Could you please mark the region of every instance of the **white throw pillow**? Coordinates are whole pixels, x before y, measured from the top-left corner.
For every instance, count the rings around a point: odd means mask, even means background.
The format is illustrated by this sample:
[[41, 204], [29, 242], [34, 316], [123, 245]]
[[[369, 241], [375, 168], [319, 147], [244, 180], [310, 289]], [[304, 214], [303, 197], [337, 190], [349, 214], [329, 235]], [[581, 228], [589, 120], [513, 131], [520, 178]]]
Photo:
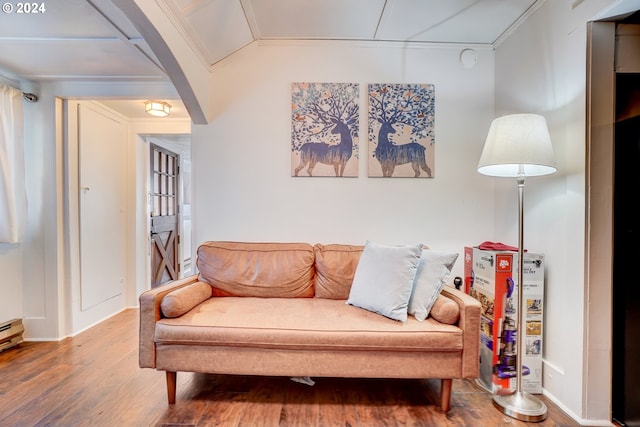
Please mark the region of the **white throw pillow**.
[[389, 246], [367, 241], [356, 269], [347, 304], [362, 308], [402, 322], [406, 321], [408, 304], [422, 250], [422, 244], [411, 246]]
[[408, 313], [413, 315], [418, 321], [423, 321], [427, 318], [432, 307], [443, 287], [445, 283], [444, 279], [449, 275], [458, 257], [458, 253], [451, 253], [439, 252], [431, 250], [423, 250], [421, 255], [416, 274], [412, 293], [409, 302]]

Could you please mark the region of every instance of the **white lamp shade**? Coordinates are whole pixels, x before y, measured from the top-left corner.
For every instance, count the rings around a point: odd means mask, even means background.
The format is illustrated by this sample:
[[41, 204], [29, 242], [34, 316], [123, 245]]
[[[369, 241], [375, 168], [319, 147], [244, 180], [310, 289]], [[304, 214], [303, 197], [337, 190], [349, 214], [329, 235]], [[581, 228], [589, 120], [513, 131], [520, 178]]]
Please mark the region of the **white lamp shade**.
[[490, 127], [489, 131], [477, 169], [480, 174], [502, 177], [537, 176], [554, 173], [557, 169], [552, 145], [545, 118], [535, 114], [515, 114], [504, 116], [494, 119]]

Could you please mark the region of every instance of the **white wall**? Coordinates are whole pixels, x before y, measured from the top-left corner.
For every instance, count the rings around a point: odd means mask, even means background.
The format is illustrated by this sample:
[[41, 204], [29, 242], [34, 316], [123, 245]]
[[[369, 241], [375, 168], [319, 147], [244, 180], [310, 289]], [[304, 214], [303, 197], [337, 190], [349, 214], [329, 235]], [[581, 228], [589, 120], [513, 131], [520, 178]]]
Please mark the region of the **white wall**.
[[[545, 304], [544, 376], [543, 385], [545, 393], [583, 424], [596, 425], [610, 425], [610, 384], [600, 384], [597, 389], [587, 390], [583, 354], [589, 352], [583, 339], [586, 326], [584, 321], [585, 167], [585, 154], [586, 23], [611, 1], [595, 1], [573, 4], [567, 1], [547, 1], [496, 49], [496, 115], [520, 112], [532, 112], [542, 114], [547, 118], [559, 168], [556, 174], [547, 177], [528, 179], [525, 197], [525, 247], [545, 252], [547, 265]], [[510, 205], [515, 202], [515, 193], [505, 186], [496, 192], [496, 205]], [[495, 224], [510, 222], [512, 213], [506, 210], [496, 209]], [[605, 353], [602, 357], [602, 368], [606, 373], [610, 366], [609, 356]], [[587, 408], [587, 399], [594, 404]]]
[[[73, 327], [70, 307], [72, 295], [67, 266], [69, 261], [65, 256], [65, 231], [67, 227], [65, 213], [66, 194], [64, 188], [63, 130], [55, 118], [62, 117], [60, 98], [171, 98], [176, 96], [175, 89], [168, 83], [51, 82], [43, 82], [37, 90], [39, 97], [38, 103], [24, 103], [25, 131], [25, 165], [28, 208], [27, 234], [23, 242], [17, 245], [0, 245], [0, 269], [2, 276], [0, 283], [0, 313], [7, 318], [22, 318], [25, 325], [25, 338], [31, 340], [46, 340], [59, 339], [79, 331]], [[137, 278], [134, 267], [128, 277], [128, 293], [127, 300], [132, 306], [137, 304]], [[137, 129], [148, 134], [156, 132], [163, 133], [162, 125], [143, 122]], [[178, 130], [166, 133], [184, 133], [189, 130], [189, 121], [183, 121]], [[147, 246], [143, 243], [136, 254], [144, 258]], [[130, 201], [141, 196], [134, 192], [138, 187], [132, 186]], [[135, 217], [130, 220], [131, 228], [135, 227]], [[134, 161], [138, 158], [131, 153], [130, 160]], [[131, 176], [135, 176], [134, 169], [130, 169]]]
[[62, 142], [60, 138], [60, 129], [56, 127], [55, 117], [59, 104], [49, 85], [43, 85], [39, 94], [39, 101], [25, 107], [25, 145], [26, 149], [25, 162], [27, 187], [28, 211], [27, 237], [23, 243], [22, 266], [23, 270], [22, 281], [19, 285], [23, 296], [22, 316], [25, 327], [25, 339], [46, 339], [46, 337], [58, 337], [65, 326], [66, 320], [59, 309], [59, 298], [67, 291], [62, 285], [64, 271], [60, 263], [62, 209], [57, 200], [62, 190]]
[[[459, 59], [462, 46], [414, 48], [391, 45], [373, 48], [370, 44], [328, 42], [262, 43], [244, 49], [213, 69], [211, 98], [216, 109], [212, 123], [193, 127], [194, 245], [206, 240], [287, 241], [363, 244], [369, 239], [390, 244], [422, 242], [434, 249], [449, 250], [462, 254], [464, 246], [493, 239], [493, 181], [476, 173], [476, 166], [493, 113], [493, 50], [479, 49], [475, 68], [464, 68]], [[360, 84], [360, 170], [358, 178], [290, 177], [290, 148], [291, 82], [312, 82], [355, 82]], [[367, 178], [366, 84], [372, 82], [435, 84], [436, 177], [432, 179], [398, 178]], [[461, 255], [453, 273], [463, 275]]]

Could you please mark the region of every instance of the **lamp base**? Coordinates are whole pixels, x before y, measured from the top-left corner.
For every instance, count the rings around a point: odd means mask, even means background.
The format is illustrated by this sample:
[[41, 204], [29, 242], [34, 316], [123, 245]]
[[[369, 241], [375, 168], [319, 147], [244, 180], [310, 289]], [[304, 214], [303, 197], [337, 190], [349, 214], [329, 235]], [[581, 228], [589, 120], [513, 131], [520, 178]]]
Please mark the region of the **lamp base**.
[[506, 415], [519, 420], [527, 422], [539, 422], [545, 420], [547, 415], [547, 408], [545, 404], [533, 395], [522, 391], [518, 391], [507, 395], [493, 395], [493, 405]]

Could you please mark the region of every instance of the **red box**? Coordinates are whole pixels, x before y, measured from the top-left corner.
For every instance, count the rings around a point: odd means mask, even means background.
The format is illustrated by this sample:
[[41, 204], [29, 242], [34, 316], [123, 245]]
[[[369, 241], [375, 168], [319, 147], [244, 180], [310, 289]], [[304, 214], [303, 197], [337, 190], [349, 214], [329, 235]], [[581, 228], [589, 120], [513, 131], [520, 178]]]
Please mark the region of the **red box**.
[[[511, 251], [489, 251], [476, 248], [465, 248], [465, 282], [470, 284], [468, 293], [481, 302], [481, 328], [480, 369], [479, 382], [483, 387], [492, 392], [502, 389], [515, 389], [517, 358], [523, 364], [522, 389], [530, 393], [542, 393], [542, 308], [544, 289], [544, 256], [540, 254], [524, 253], [524, 299], [523, 326], [518, 325], [518, 253]], [[517, 334], [522, 334], [522, 348], [517, 350]], [[467, 259], [468, 249], [472, 249], [470, 263]]]
[[465, 293], [469, 294], [473, 283], [473, 247], [464, 247], [464, 289]]

